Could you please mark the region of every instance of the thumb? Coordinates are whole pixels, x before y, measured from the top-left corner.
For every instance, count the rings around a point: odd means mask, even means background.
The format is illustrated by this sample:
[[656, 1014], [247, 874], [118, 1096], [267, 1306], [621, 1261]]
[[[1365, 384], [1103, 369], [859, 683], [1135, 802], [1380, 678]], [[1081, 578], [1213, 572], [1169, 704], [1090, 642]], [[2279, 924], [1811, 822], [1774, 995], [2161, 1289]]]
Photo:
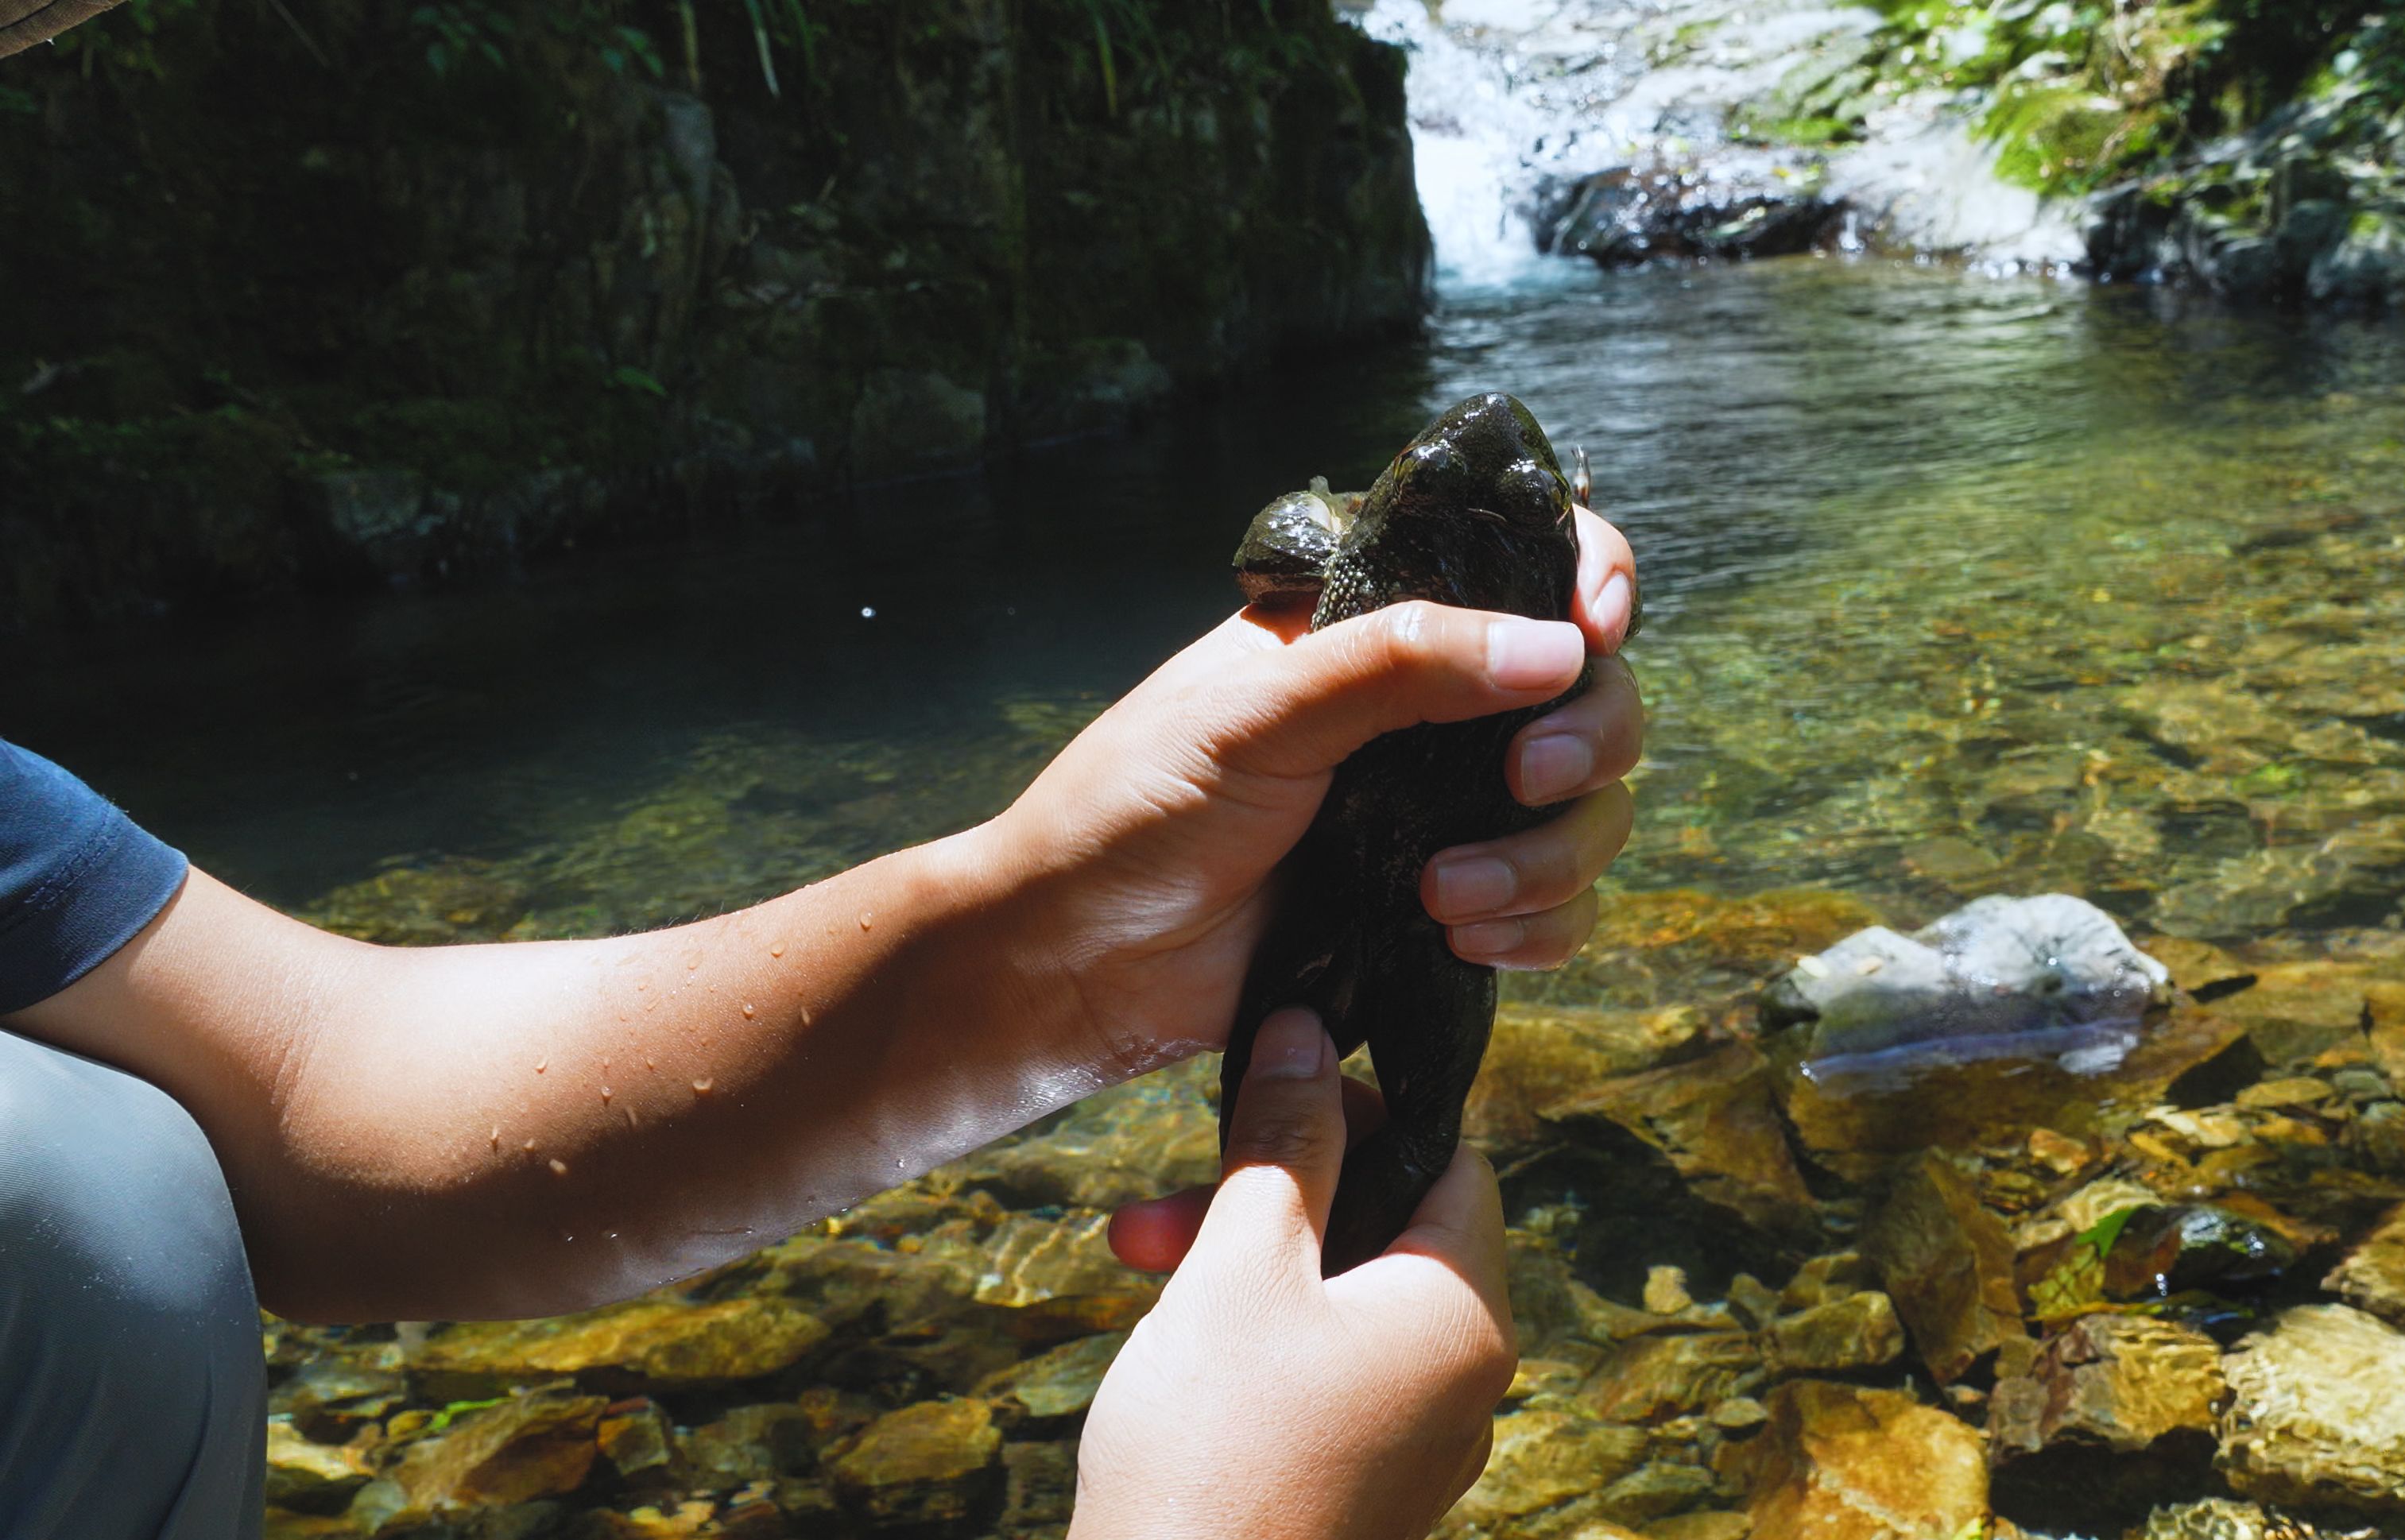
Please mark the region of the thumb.
[[1324, 774], [1374, 736], [1418, 723], [1453, 721], [1543, 702], [1572, 687], [1585, 663], [1585, 641], [1576, 626], [1414, 600], [1394, 604], [1301, 637], [1286, 648], [1253, 652], [1220, 677], [1228, 716], [1253, 728], [1229, 746], [1242, 769], [1289, 777]]
[[1335, 1049], [1315, 1014], [1292, 1006], [1271, 1014], [1257, 1033], [1229, 1131], [1220, 1183], [1188, 1259], [1212, 1270], [1232, 1266], [1319, 1277], [1321, 1243], [1347, 1141]]

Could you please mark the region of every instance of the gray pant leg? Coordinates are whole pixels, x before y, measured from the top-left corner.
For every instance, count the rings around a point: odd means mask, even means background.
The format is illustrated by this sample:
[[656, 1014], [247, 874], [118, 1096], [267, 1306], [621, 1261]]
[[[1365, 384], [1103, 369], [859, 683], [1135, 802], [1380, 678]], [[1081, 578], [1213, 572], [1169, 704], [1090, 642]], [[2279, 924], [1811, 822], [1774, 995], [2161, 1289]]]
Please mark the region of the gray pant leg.
[[0, 1533], [11, 1540], [246, 1540], [261, 1522], [265, 1385], [257, 1304], [226, 1183], [205, 1136], [175, 1100], [142, 1080], [81, 1057], [0, 1031]]

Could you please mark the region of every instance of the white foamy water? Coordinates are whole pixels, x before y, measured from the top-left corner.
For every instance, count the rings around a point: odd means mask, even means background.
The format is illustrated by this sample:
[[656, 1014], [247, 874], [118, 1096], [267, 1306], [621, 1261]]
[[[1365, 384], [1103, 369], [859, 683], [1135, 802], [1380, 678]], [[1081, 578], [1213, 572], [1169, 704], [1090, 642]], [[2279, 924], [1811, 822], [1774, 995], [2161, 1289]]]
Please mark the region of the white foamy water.
[[1440, 283], [1454, 290], [1542, 281], [1564, 264], [1539, 252], [1530, 217], [1545, 186], [1620, 166], [1742, 169], [1764, 175], [1773, 163], [1821, 161], [1827, 192], [1853, 207], [1847, 243], [1962, 256], [1997, 270], [2051, 270], [2077, 259], [2081, 245], [2071, 216], [1995, 177], [1993, 150], [1976, 142], [1959, 111], [1938, 97], [1897, 101], [1872, 113], [1864, 142], [1821, 156], [1734, 144], [1727, 124], [1773, 99], [1794, 72], [1838, 67], [1858, 55], [1880, 21], [1870, 8], [1799, 0], [1376, 0], [1359, 19], [1369, 34], [1411, 50], [1408, 91], [1420, 196], [1436, 245]]

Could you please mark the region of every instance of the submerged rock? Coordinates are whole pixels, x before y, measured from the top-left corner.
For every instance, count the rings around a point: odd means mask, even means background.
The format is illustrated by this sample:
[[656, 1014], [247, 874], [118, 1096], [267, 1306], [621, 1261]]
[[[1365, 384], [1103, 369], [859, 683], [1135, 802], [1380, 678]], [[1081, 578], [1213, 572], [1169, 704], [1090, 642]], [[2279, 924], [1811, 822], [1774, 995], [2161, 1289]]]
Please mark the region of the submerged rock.
[[1748, 1485], [1748, 1507], [1758, 1540], [1918, 1540], [1981, 1533], [1989, 1515], [1987, 1472], [1979, 1433], [1953, 1416], [1922, 1405], [1906, 1393], [1820, 1380], [1796, 1380], [1781, 1385], [1768, 1397], [1769, 1422], [1752, 1440], [1727, 1448], [1725, 1464]]
[[2323, 1287], [2336, 1293], [2354, 1306], [2387, 1320], [2392, 1324], [2405, 1326], [2405, 1204], [2390, 1211], [2377, 1225], [2358, 1242], [2323, 1281]]
[[2341, 1508], [2390, 1518], [2405, 1516], [2405, 1335], [2345, 1305], [2295, 1307], [2279, 1317], [2271, 1329], [2249, 1337], [2223, 1363], [2232, 1398], [2220, 1421], [2219, 1469], [2239, 1494], [2270, 1503]]
[[2214, 1451], [2216, 1413], [2227, 1393], [2215, 1342], [2201, 1334], [2145, 1317], [2100, 1314], [2079, 1318], [2045, 1343], [2026, 1375], [2001, 1379], [1990, 1401], [1989, 1430], [1997, 1505], [2026, 1521], [2077, 1525], [2104, 1511], [2136, 1515], [2151, 1503], [2193, 1492], [2207, 1476]]
[[1773, 1320], [1765, 1333], [1765, 1357], [1775, 1373], [1834, 1372], [1873, 1367], [1893, 1362], [1905, 1350], [1906, 1335], [1890, 1295], [1877, 1291], [1864, 1291]]
[[987, 1402], [963, 1398], [921, 1403], [889, 1413], [864, 1429], [827, 1466], [845, 1500], [873, 1529], [959, 1524], [987, 1505], [999, 1492], [1003, 1474], [997, 1457], [1003, 1440]]
[[1532, 1409], [1509, 1414], [1495, 1421], [1493, 1449], [1482, 1476], [1448, 1516], [1442, 1533], [1494, 1533], [1514, 1520], [1586, 1499], [1591, 1510], [1595, 1494], [1640, 1465], [1648, 1442], [1643, 1429], [1604, 1421], [1568, 1409]]
[[1981, 1357], [2026, 1338], [2015, 1281], [2015, 1253], [1999, 1219], [1981, 1206], [1972, 1183], [1942, 1156], [1931, 1152], [1906, 1163], [1892, 1180], [1886, 1197], [1864, 1230], [1864, 1244], [1924, 1362], [1941, 1384], [1959, 1379]]
[[2021, 900], [1996, 896], [1977, 900], [1907, 937], [1879, 926], [1860, 931], [1816, 956], [1805, 958], [1764, 994], [1760, 1009], [1766, 1029], [1793, 1027], [1803, 1033], [1807, 1073], [1845, 1073], [1919, 1057], [1955, 1060], [1993, 1057], [2101, 1056], [2100, 1066], [2117, 1061], [2145, 1015], [2169, 1000], [2169, 971], [2133, 946], [2109, 916], [2070, 894], [2046, 894]]
[[538, 1321], [461, 1323], [429, 1336], [407, 1358], [410, 1375], [427, 1394], [447, 1398], [492, 1395], [512, 1387], [580, 1373], [635, 1388], [674, 1388], [744, 1380], [788, 1368], [828, 1337], [829, 1327], [815, 1315], [774, 1297], [744, 1296], [709, 1303], [650, 1296], [571, 1316]]

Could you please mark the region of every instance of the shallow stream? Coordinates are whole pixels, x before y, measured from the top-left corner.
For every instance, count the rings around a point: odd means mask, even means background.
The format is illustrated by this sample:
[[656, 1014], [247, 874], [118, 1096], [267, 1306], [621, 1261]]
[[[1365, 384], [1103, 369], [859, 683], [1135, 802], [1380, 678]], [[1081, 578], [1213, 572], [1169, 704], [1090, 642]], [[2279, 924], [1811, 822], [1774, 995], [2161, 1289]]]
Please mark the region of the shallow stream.
[[[1054, 445], [972, 479], [894, 484], [684, 543], [596, 552], [502, 585], [134, 630], [0, 676], [0, 725], [80, 772], [210, 870], [273, 903], [359, 935], [403, 943], [603, 933], [728, 909], [994, 813], [1106, 702], [1233, 605], [1226, 558], [1253, 508], [1316, 473], [1361, 485], [1437, 407], [1478, 388], [1521, 395], [1561, 446], [1590, 449], [1598, 501], [1639, 552], [1649, 623], [1630, 653], [1653, 712], [1635, 840], [1610, 880], [1598, 940], [1569, 971], [1506, 981], [1518, 1008], [1479, 1127], [1506, 1157], [1526, 1369], [1486, 1481], [1448, 1524], [1447, 1535], [1553, 1537], [1598, 1516], [1735, 1540], [1761, 1417], [1815, 1414], [1741, 1313], [1872, 1298], [1831, 1286], [1864, 1212], [1843, 1113], [1789, 1111], [1819, 1166], [1813, 1234], [1784, 1226], [1809, 1203], [1762, 1095], [1742, 1002], [1765, 977], [1875, 916], [1916, 925], [1977, 893], [2070, 890], [2114, 911], [2137, 934], [2213, 938], [2259, 959], [2398, 959], [2405, 850], [2405, 331], [2357, 322], [2228, 314], [2152, 293], [1907, 264], [1811, 259], [1606, 275], [1568, 262], [1500, 289], [1449, 292], [1420, 341], [1283, 365], [1118, 440]], [[1210, 1118], [1192, 1073], [1098, 1103], [709, 1280], [691, 1298], [710, 1309], [781, 1309], [695, 1379], [638, 1363], [642, 1336], [686, 1330], [662, 1316], [554, 1337], [270, 1329], [283, 1449], [353, 1474], [292, 1486], [279, 1534], [364, 1533], [426, 1498], [447, 1418], [570, 1362], [584, 1388], [652, 1398], [597, 1416], [604, 1459], [565, 1502], [617, 1534], [848, 1533], [898, 1513], [942, 1535], [1059, 1534], [1076, 1414], [1148, 1292], [1102, 1256], [1098, 1218], [1111, 1203], [1209, 1172]], [[2014, 1126], [1977, 1189], [2025, 1248], [2069, 1243], [2072, 1185], [2131, 1166], [2118, 1125], [2054, 1106], [2048, 1142]], [[2377, 1120], [2366, 1113], [2180, 1113], [2220, 1156]], [[2312, 1246], [2359, 1222], [2383, 1191], [2354, 1157], [2300, 1178]], [[1825, 1364], [1913, 1389], [1892, 1314], [1864, 1309]], [[1988, 1392], [1970, 1382], [1924, 1414], [1959, 1453]], [[2015, 1501], [2041, 1517], [2087, 1489], [2042, 1476]], [[833, 1329], [823, 1348], [789, 1330], [795, 1302]], [[955, 1465], [911, 1466], [933, 1438]]]

